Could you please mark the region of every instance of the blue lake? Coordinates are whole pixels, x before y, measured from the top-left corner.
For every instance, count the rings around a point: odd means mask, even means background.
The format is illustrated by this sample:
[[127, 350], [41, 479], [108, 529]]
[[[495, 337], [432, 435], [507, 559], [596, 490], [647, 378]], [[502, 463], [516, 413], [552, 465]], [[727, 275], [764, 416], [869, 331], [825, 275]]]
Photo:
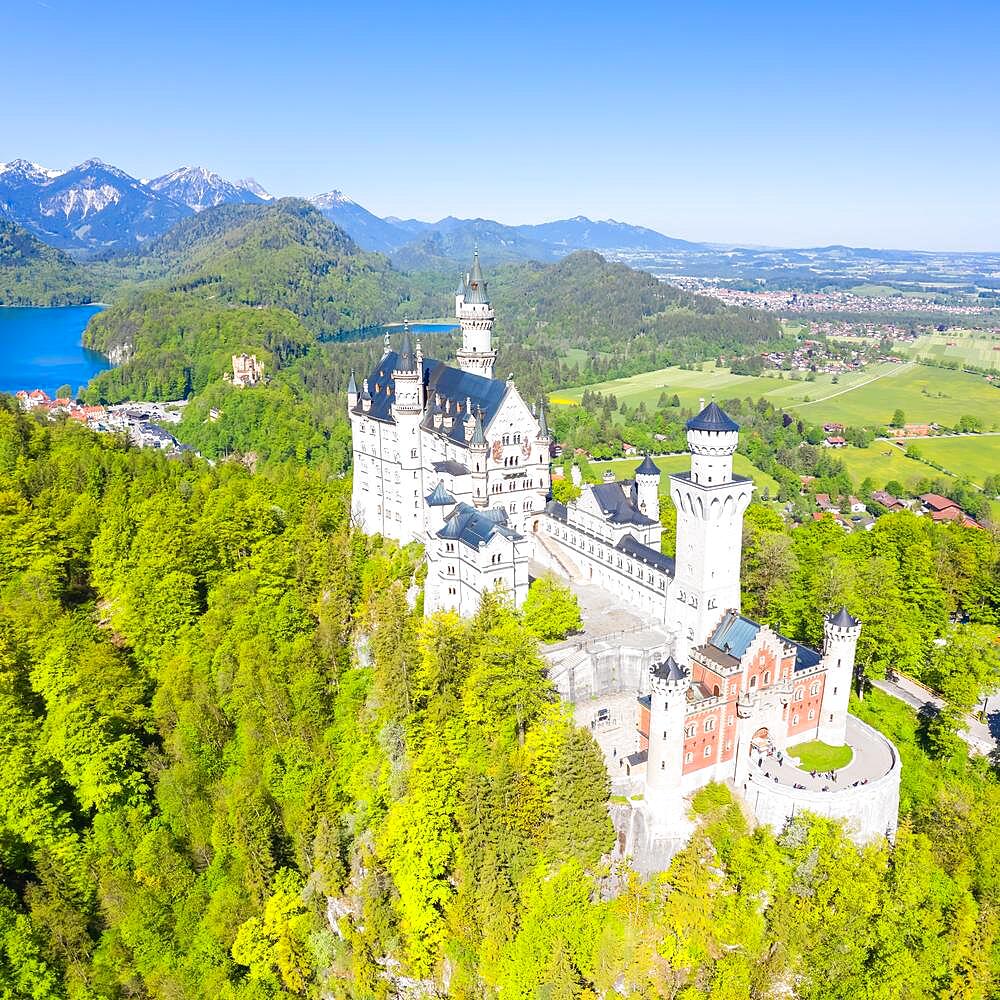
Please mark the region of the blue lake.
[[20, 389], [30, 390], [38, 388], [53, 396], [58, 387], [68, 383], [75, 392], [96, 374], [112, 367], [105, 356], [82, 347], [82, 333], [90, 318], [103, 307], [90, 305], [52, 308], [0, 308], [0, 392], [13, 393]]

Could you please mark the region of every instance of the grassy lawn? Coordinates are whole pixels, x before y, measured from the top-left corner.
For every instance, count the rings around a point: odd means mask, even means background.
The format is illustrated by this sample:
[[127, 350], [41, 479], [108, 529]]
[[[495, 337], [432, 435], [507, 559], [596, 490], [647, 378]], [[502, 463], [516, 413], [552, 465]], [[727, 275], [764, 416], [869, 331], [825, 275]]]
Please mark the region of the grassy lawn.
[[838, 770], [848, 765], [853, 757], [853, 752], [849, 746], [834, 747], [819, 741], [810, 741], [789, 748], [787, 752], [790, 757], [797, 758], [799, 762], [798, 767], [805, 771], [825, 771]]
[[[780, 486], [772, 477], [753, 466], [744, 455], [737, 453], [734, 457], [734, 474], [751, 477], [757, 486], [757, 499], [764, 488], [768, 488], [773, 497]], [[661, 494], [669, 494], [669, 473], [689, 471], [691, 459], [689, 454], [653, 456], [653, 460], [661, 471], [660, 488]], [[610, 468], [618, 479], [633, 478], [636, 467], [642, 462], [641, 457], [608, 461], [592, 461], [588, 463], [591, 469], [601, 473]]]
[[[980, 486], [987, 475], [1000, 474], [1000, 436], [965, 436], [930, 439], [911, 442], [922, 456], [939, 464], [957, 476], [963, 476]], [[920, 463], [910, 463], [919, 467]]]
[[[884, 441], [877, 441], [865, 448], [848, 446], [836, 451], [835, 457], [844, 464], [853, 481], [858, 485], [869, 475], [874, 481], [877, 488], [882, 488], [889, 480], [897, 480], [908, 490], [919, 480], [940, 475], [923, 463], [906, 458], [904, 448]], [[919, 447], [924, 448], [921, 440]]]
[[[835, 421], [851, 425], [888, 424], [897, 408], [902, 409], [908, 422], [938, 422], [953, 426], [965, 414], [978, 414], [990, 430], [1000, 424], [1000, 391], [980, 376], [915, 364], [884, 364], [840, 375], [835, 384], [831, 375], [819, 375], [814, 382], [779, 379], [776, 374], [766, 377], [738, 376], [709, 362], [700, 370], [664, 369], [589, 386], [591, 390], [610, 393], [634, 406], [644, 400], [648, 408], [655, 408], [661, 392], [676, 393], [685, 407], [695, 408], [700, 398], [722, 400], [735, 397], [767, 398], [777, 406], [793, 411], [816, 423]], [[549, 397], [554, 405], [580, 402], [585, 386], [559, 389]]]

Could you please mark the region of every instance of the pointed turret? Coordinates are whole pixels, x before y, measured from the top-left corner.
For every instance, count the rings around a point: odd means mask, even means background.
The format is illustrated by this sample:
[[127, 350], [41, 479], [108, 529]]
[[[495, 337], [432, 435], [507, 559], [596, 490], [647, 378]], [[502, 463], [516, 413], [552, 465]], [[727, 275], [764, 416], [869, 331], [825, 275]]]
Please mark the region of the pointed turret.
[[657, 523], [660, 519], [659, 491], [661, 472], [646, 453], [643, 461], [635, 471], [636, 493], [639, 510]]
[[544, 400], [540, 400], [538, 406], [538, 412], [539, 440], [550, 440], [550, 435], [547, 420]]
[[355, 375], [355, 371], [352, 367], [349, 382], [347, 389], [348, 405], [349, 409], [355, 408], [358, 403], [358, 390]]
[[457, 353], [457, 361], [462, 371], [492, 379], [496, 355], [492, 345], [492, 329], [495, 316], [487, 292], [487, 283], [483, 275], [477, 248], [475, 252], [473, 263], [461, 296], [456, 296], [456, 312], [462, 328], [462, 347]]
[[478, 448], [486, 450], [487, 444], [482, 422], [482, 410], [478, 409], [476, 416], [474, 429], [469, 443], [471, 448]]
[[399, 358], [398, 371], [412, 371], [416, 369], [416, 362], [411, 340], [408, 320], [404, 320], [404, 330], [402, 342], [399, 354]]

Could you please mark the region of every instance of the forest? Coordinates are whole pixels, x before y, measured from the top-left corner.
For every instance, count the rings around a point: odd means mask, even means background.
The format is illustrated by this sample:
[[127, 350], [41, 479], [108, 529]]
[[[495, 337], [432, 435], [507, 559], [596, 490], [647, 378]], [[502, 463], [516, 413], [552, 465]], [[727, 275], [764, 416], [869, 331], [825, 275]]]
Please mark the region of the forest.
[[[348, 522], [350, 479], [293, 459], [265, 462], [255, 475], [239, 463], [166, 458], [66, 423], [41, 423], [0, 398], [0, 996], [12, 998], [386, 998], [404, 987], [465, 997], [593, 997], [614, 992], [657, 998], [989, 998], [997, 995], [1000, 785], [989, 761], [969, 758], [951, 733], [871, 690], [853, 708], [892, 737], [904, 758], [901, 828], [896, 844], [855, 848], [836, 824], [803, 816], [778, 835], [751, 827], [724, 787], [711, 786], [694, 797], [699, 832], [666, 872], [644, 882], [606, 857], [613, 844], [606, 775], [598, 748], [552, 694], [533, 628], [497, 593], [472, 621], [422, 615], [420, 551], [360, 535]], [[998, 624], [998, 540], [988, 533], [891, 514], [868, 536], [847, 536], [823, 522], [791, 531], [762, 506], [748, 515], [744, 577], [746, 610], [800, 640], [816, 641], [824, 607], [848, 597], [865, 621], [863, 666], [876, 677], [891, 654], [963, 697], [960, 665], [934, 653], [933, 637], [952, 633], [954, 614], [969, 621], [961, 658], [993, 662], [975, 644], [976, 629]]]

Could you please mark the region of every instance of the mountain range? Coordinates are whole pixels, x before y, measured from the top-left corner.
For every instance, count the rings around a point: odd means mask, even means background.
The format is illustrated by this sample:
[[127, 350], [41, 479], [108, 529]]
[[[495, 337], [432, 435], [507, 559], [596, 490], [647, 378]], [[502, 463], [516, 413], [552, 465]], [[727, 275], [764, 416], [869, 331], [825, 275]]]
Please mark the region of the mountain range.
[[230, 202], [264, 202], [271, 197], [252, 180], [233, 183], [201, 168], [183, 167], [150, 181], [143, 181], [95, 158], [63, 171], [48, 168], [20, 159], [0, 165], [0, 217], [12, 221], [50, 246], [79, 254], [127, 252], [163, 233], [183, 219], [207, 207]]
[[[139, 179], [112, 165], [93, 159], [66, 170], [54, 170], [20, 158], [0, 165], [0, 217], [16, 223], [47, 244], [82, 257], [132, 252], [193, 214], [225, 204], [271, 202], [272, 196], [251, 179], [231, 181], [200, 166], [184, 166], [152, 179]], [[460, 219], [449, 216], [434, 222], [377, 216], [336, 189], [309, 199], [324, 215], [345, 231], [362, 249], [387, 254], [403, 269], [449, 270], [466, 264], [475, 246], [496, 263], [520, 260], [554, 261], [577, 249], [655, 252], [700, 249], [700, 245], [677, 240], [644, 227], [578, 217], [535, 225], [508, 226], [489, 219]]]

